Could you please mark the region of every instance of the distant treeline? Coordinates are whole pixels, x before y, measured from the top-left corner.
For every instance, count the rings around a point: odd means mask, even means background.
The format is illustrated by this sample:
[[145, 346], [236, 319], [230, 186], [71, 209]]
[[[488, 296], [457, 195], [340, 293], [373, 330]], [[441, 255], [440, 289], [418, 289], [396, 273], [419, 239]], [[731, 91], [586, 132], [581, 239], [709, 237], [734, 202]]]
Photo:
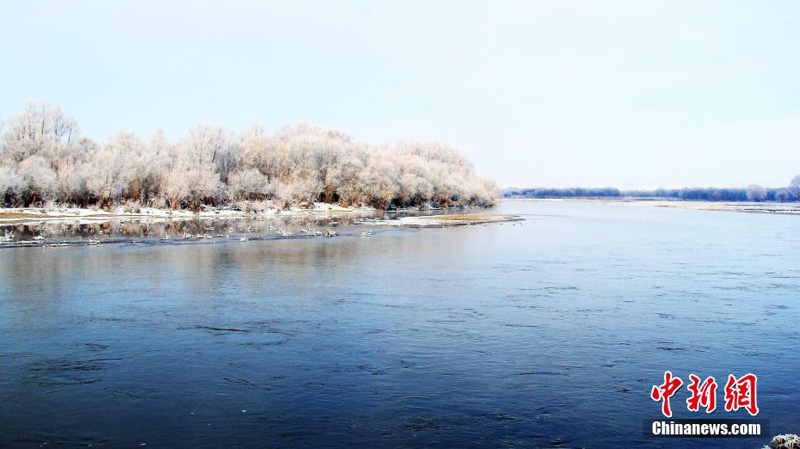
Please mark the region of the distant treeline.
[[774, 201], [781, 202], [800, 201], [800, 174], [793, 179], [788, 187], [780, 188], [767, 188], [757, 185], [751, 185], [745, 188], [692, 188], [670, 189], [640, 190], [621, 190], [613, 187], [597, 188], [509, 188], [504, 190], [504, 197], [551, 198], [657, 198], [706, 201], [756, 202], [765, 201]]
[[102, 143], [81, 135], [77, 123], [60, 110], [42, 102], [26, 104], [20, 114], [10, 117], [0, 138], [0, 205], [26, 206], [47, 204], [108, 206], [131, 203], [149, 206], [196, 209], [203, 205], [223, 205], [239, 202], [269, 202], [280, 207], [319, 201], [350, 206], [372, 206], [383, 209], [396, 207], [490, 205], [501, 195], [493, 181], [478, 177], [466, 156], [451, 147], [434, 142], [403, 142], [393, 145], [375, 145], [356, 141], [346, 133], [305, 124], [282, 127], [272, 134], [257, 126], [243, 132], [234, 132], [219, 126], [200, 125], [176, 142], [169, 141], [160, 130], [146, 140], [129, 133], [118, 133]]

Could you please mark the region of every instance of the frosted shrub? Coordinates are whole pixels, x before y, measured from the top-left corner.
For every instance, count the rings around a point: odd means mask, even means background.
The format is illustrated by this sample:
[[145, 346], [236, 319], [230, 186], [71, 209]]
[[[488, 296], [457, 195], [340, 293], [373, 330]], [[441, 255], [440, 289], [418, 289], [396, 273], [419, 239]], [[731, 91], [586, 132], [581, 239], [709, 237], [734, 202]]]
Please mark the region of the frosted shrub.
[[172, 208], [188, 207], [196, 210], [201, 204], [215, 204], [222, 195], [222, 184], [217, 173], [212, 165], [207, 164], [188, 166], [181, 164], [168, 174], [164, 188], [165, 193]]
[[29, 157], [19, 164], [19, 172], [28, 188], [24, 195], [30, 203], [46, 201], [54, 199], [59, 187], [57, 175], [50, 164], [46, 161], [44, 157], [38, 155]]
[[23, 177], [12, 169], [8, 167], [0, 166], [0, 203], [4, 202], [7, 198], [10, 203], [18, 203], [22, 201], [22, 196], [28, 189], [27, 183]]
[[137, 214], [141, 212], [141, 206], [138, 202], [127, 200], [123, 206], [123, 211], [126, 213], [132, 213]]
[[166, 199], [163, 195], [158, 195], [150, 200], [149, 202], [149, 206], [155, 208], [160, 209], [164, 209], [168, 207], [168, 203]]
[[228, 183], [228, 187], [230, 194], [234, 200], [261, 200], [266, 198], [270, 192], [269, 180], [258, 169], [252, 168], [248, 169], [240, 170], [233, 173], [229, 176]]
[[68, 161], [60, 165], [58, 172], [58, 180], [59, 186], [58, 201], [66, 203], [84, 204], [88, 202], [88, 196], [89, 192], [88, 185], [88, 176], [89, 172], [86, 164]]

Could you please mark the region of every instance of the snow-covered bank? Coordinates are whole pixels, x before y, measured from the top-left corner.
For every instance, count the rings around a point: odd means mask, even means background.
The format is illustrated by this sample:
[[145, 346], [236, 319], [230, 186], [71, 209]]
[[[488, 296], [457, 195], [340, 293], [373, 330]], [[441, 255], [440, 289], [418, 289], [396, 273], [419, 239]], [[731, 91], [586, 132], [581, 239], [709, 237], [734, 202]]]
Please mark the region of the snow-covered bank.
[[521, 220], [515, 216], [471, 212], [442, 214], [425, 216], [429, 211], [410, 210], [389, 212], [367, 208], [342, 207], [317, 202], [305, 208], [295, 207], [281, 210], [260, 204], [258, 208], [250, 207], [239, 209], [208, 209], [197, 212], [144, 208], [121, 208], [109, 211], [77, 208], [51, 208], [0, 209], [0, 249], [29, 246], [47, 248], [77, 246], [94, 246], [112, 243], [125, 244], [180, 244], [202, 242], [212, 243], [236, 241], [245, 243], [252, 240], [301, 239], [322, 237], [353, 236], [370, 237], [375, 227], [442, 227], [492, 223]]
[[467, 213], [465, 214], [454, 214], [423, 216], [415, 216], [403, 217], [396, 219], [372, 221], [370, 224], [388, 226], [411, 227], [444, 227], [474, 225], [482, 224], [519, 221], [523, 220], [520, 216], [484, 213]]
[[307, 208], [293, 207], [286, 209], [282, 209], [275, 207], [269, 207], [256, 211], [248, 211], [229, 208], [210, 208], [196, 212], [185, 210], [162, 209], [146, 207], [131, 209], [120, 207], [110, 210], [66, 207], [38, 208], [0, 208], [0, 225], [11, 224], [32, 224], [44, 222], [68, 221], [84, 224], [100, 223], [121, 220], [173, 220], [218, 219], [273, 218], [284, 218], [308, 216], [334, 216], [352, 214], [374, 213], [376, 209], [368, 207], [345, 207], [324, 203], [314, 203], [312, 207]]

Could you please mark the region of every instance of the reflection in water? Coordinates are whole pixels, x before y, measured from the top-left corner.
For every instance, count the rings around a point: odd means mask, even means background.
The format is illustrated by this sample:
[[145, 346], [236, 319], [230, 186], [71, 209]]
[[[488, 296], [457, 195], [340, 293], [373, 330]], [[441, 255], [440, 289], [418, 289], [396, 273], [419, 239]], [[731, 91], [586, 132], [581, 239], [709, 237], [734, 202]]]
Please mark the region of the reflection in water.
[[[341, 226], [356, 225], [380, 218], [397, 216], [397, 213], [375, 211], [337, 215], [308, 215], [280, 218], [266, 218], [262, 216], [250, 218], [223, 219], [201, 218], [177, 220], [163, 219], [132, 219], [101, 221], [93, 222], [89, 220], [59, 220], [17, 224], [7, 223], [0, 226], [0, 247], [12, 247], [23, 246], [19, 242], [79, 245], [89, 242], [110, 243], [133, 242], [154, 243], [177, 240], [189, 241], [247, 237], [249, 239], [260, 239], [292, 236], [301, 237], [314, 235], [313, 231], [318, 231]], [[405, 212], [404, 214], [424, 215], [432, 212]]]
[[[363, 226], [372, 224], [376, 221], [403, 217], [448, 214], [463, 214], [465, 209], [455, 208], [446, 210], [356, 211], [345, 213], [273, 216], [253, 215], [249, 218], [215, 218], [197, 217], [193, 219], [135, 218], [100, 220], [82, 218], [13, 223], [8, 221], [0, 224], [0, 249], [31, 246], [60, 247], [116, 243], [155, 244], [171, 244], [204, 241], [220, 241], [230, 239], [256, 240], [312, 237], [338, 235], [338, 231], [327, 231], [343, 228], [350, 233]], [[373, 231], [370, 226], [366, 230]]]
[[[525, 223], [424, 230], [385, 230], [361, 239], [358, 227], [343, 223], [337, 229], [345, 238], [311, 238], [181, 245], [174, 244], [85, 246], [55, 250], [20, 248], [0, 252], [0, 446], [41, 444], [174, 447], [368, 445], [489, 445], [621, 447], [670, 445], [641, 437], [641, 420], [658, 417], [659, 406], [647, 396], [666, 368], [682, 376], [758, 373], [760, 417], [771, 420], [772, 434], [797, 430], [800, 357], [794, 349], [800, 335], [796, 325], [800, 272], [794, 261], [800, 246], [797, 217], [733, 214], [592, 204], [507, 202], [500, 212], [525, 214]], [[685, 397], [676, 397], [676, 417], [693, 417], [680, 405]], [[303, 229], [308, 223], [262, 224]], [[745, 442], [755, 447], [766, 438]], [[126, 235], [119, 227], [111, 235]]]

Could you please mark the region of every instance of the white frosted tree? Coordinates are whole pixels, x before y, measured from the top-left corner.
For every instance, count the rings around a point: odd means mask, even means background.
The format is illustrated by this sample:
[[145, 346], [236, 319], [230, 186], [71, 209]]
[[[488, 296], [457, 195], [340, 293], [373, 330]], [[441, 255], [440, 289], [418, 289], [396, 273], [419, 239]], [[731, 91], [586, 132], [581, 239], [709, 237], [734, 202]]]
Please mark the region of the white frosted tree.
[[752, 201], [757, 202], [765, 200], [767, 196], [767, 192], [766, 188], [756, 184], [748, 185], [746, 193], [748, 201]]
[[791, 195], [793, 200], [800, 200], [800, 175], [796, 175], [791, 181], [788, 190]]
[[221, 126], [201, 125], [191, 130], [188, 138], [181, 142], [180, 151], [196, 161], [199, 166], [210, 163], [214, 165], [222, 181], [226, 183], [229, 172], [235, 170], [239, 151], [238, 142], [230, 131]]
[[89, 161], [87, 186], [89, 191], [102, 206], [109, 206], [115, 201], [120, 199], [129, 187], [131, 178], [131, 159], [136, 153], [141, 151], [141, 142], [134, 135], [126, 133], [119, 133], [114, 136], [98, 151], [93, 154]]
[[143, 142], [131, 135], [127, 135], [121, 143], [125, 156], [125, 177], [127, 184], [124, 196], [129, 199], [145, 203], [149, 200], [160, 196], [162, 188], [172, 163], [174, 155], [174, 147], [166, 138], [163, 131], [158, 130], [151, 138], [149, 142]]
[[365, 165], [364, 161], [357, 152], [351, 152], [345, 156], [335, 165], [328, 170], [326, 175], [325, 184], [328, 188], [335, 192], [338, 201], [345, 205], [361, 204], [365, 202], [364, 189], [361, 183], [361, 173], [363, 172]]
[[51, 165], [43, 156], [35, 155], [27, 158], [19, 164], [18, 172], [22, 177], [28, 190], [24, 193], [27, 202], [33, 204], [41, 202], [51, 201], [55, 199], [58, 191], [58, 178], [56, 172]]
[[28, 191], [28, 185], [24, 178], [13, 169], [9, 167], [0, 166], [0, 203], [4, 202], [6, 199], [13, 204], [21, 204], [24, 200], [23, 195]]
[[373, 154], [361, 176], [360, 182], [364, 189], [366, 200], [368, 204], [376, 207], [383, 208], [390, 206], [398, 192], [398, 184], [394, 178], [395, 172], [395, 166], [387, 155], [377, 156]]
[[235, 200], [262, 200], [271, 195], [272, 192], [268, 178], [255, 168], [246, 168], [229, 174], [228, 187], [230, 196]]
[[58, 197], [59, 201], [63, 203], [86, 206], [90, 200], [88, 183], [91, 172], [89, 163], [68, 161], [62, 163], [58, 171], [59, 192]]
[[75, 120], [64, 115], [61, 109], [52, 107], [46, 102], [30, 102], [24, 104], [22, 112], [9, 118], [7, 127], [4, 131], [0, 149], [3, 159], [19, 163], [31, 156], [40, 156], [45, 158], [48, 162], [57, 167], [59, 161], [77, 139], [79, 134], [79, 129]]
[[[54, 200], [64, 203], [111, 205], [129, 201], [195, 209], [204, 204], [216, 205], [230, 201], [274, 199], [285, 204], [303, 204], [316, 201], [387, 208], [432, 204], [442, 206], [491, 204], [500, 193], [494, 184], [475, 175], [472, 165], [462, 153], [436, 142], [402, 142], [391, 147], [357, 142], [343, 132], [306, 124], [281, 127], [271, 136], [260, 125], [237, 135], [220, 126], [203, 125], [190, 130], [187, 137], [173, 145], [160, 130], [146, 141], [128, 133], [118, 133], [102, 145], [79, 135], [77, 124], [60, 110], [42, 102], [25, 104], [20, 114], [10, 117], [0, 137], [0, 195], [3, 201], [25, 204]], [[800, 189], [800, 180], [786, 192]]]
[[266, 134], [260, 127], [253, 130], [242, 134], [240, 142], [240, 160], [243, 167], [251, 167], [257, 169], [272, 181], [284, 179], [289, 175], [287, 171], [288, 165], [289, 146], [285, 142], [273, 136]]

